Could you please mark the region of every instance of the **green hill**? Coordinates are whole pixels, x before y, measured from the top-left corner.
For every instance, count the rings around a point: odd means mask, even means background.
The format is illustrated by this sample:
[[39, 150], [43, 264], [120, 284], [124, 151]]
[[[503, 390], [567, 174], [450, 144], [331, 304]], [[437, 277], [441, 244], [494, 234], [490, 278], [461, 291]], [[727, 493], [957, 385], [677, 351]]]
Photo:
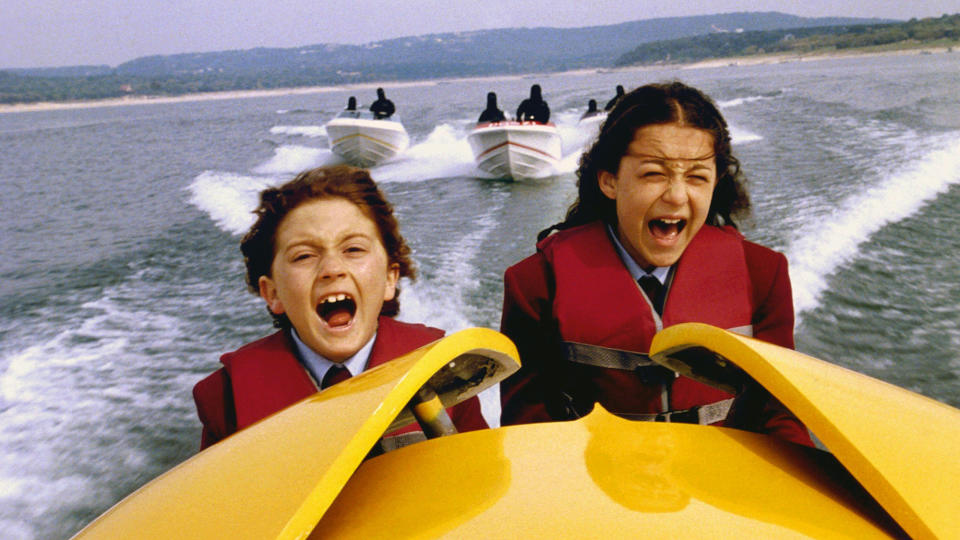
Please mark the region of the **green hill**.
[[[624, 63], [660, 61], [647, 56], [629, 57], [640, 46], [659, 47], [658, 43], [696, 43], [700, 41], [792, 29], [834, 27], [847, 29], [869, 23], [874, 26], [887, 22], [876, 19], [833, 18], [806, 18], [774, 12], [752, 12], [640, 20], [614, 25], [562, 29], [554, 28], [519, 28], [425, 35], [386, 40], [360, 45], [321, 44], [294, 48], [272, 48], [142, 57], [116, 66], [82, 66], [54, 68], [0, 70], [0, 103], [97, 99], [135, 95], [173, 95], [202, 92], [347, 84], [361, 82], [511, 74], [609, 67]], [[676, 59], [676, 49], [671, 48], [665, 58]]]
[[618, 58], [615, 64], [621, 66], [692, 62], [715, 58], [747, 56], [761, 54], [812, 54], [846, 50], [883, 48], [888, 49], [942, 45], [947, 46], [956, 45], [960, 39], [960, 14], [891, 24], [851, 25], [744, 32], [740, 33], [718, 33], [643, 44]]

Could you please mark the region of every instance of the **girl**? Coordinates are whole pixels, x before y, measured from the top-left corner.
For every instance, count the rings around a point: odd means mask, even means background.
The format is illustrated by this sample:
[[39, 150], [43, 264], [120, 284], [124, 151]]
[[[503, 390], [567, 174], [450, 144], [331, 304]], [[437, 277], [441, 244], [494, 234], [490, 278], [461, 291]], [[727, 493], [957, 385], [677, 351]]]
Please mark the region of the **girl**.
[[[597, 401], [610, 411], [627, 418], [712, 424], [723, 422], [733, 401], [731, 395], [659, 367], [646, 357], [654, 333], [666, 326], [695, 320], [747, 334], [786, 347], [793, 347], [793, 307], [786, 257], [744, 239], [735, 228], [734, 218], [750, 209], [738, 162], [732, 154], [728, 126], [711, 100], [698, 90], [678, 82], [643, 86], [618, 99], [592, 148], [582, 158], [578, 174], [578, 196], [563, 222], [540, 233], [537, 252], [505, 271], [505, 294], [501, 330], [517, 344], [524, 367], [501, 385], [503, 425], [574, 418], [587, 413]], [[753, 420], [758, 429], [810, 446], [811, 442], [805, 427], [777, 402], [763, 398]]]

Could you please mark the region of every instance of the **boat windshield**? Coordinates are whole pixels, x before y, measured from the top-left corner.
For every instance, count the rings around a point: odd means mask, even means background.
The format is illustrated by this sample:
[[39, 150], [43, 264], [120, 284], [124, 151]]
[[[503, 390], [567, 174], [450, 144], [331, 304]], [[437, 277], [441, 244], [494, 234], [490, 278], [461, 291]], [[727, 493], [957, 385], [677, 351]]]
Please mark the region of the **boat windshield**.
[[399, 116], [395, 113], [388, 118], [376, 118], [371, 111], [365, 109], [357, 110], [346, 110], [346, 109], [337, 114], [335, 118], [349, 118], [371, 120], [377, 120], [375, 119], [394, 121], [399, 122], [400, 120]]

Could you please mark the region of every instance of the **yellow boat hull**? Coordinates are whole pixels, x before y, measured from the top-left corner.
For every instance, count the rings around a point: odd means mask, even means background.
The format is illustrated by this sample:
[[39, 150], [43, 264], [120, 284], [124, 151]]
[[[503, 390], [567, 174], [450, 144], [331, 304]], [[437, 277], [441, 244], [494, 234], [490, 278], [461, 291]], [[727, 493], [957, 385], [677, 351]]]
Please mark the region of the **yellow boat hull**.
[[515, 426], [431, 440], [372, 459], [362, 465], [321, 520], [311, 538], [801, 538], [888, 538], [897, 531], [868, 498], [859, 497], [839, 480], [824, 476], [819, 452], [752, 433], [708, 426], [632, 422], [614, 416], [599, 407], [579, 421]]
[[787, 406], [913, 538], [960, 538], [960, 498], [955, 495], [960, 478], [960, 410], [859, 373], [780, 347], [702, 324], [689, 323], [668, 328], [657, 334], [650, 350], [654, 359], [684, 373], [684, 365], [670, 362], [670, 355], [691, 348], [701, 348], [730, 361]]
[[516, 347], [503, 335], [488, 329], [469, 329], [443, 339], [322, 391], [214, 445], [142, 487], [95, 520], [76, 536], [85, 539], [150, 538], [154, 539], [221, 538], [240, 539], [301, 538], [309, 534], [347, 481], [384, 433], [413, 421], [409, 402], [420, 388], [430, 382], [447, 407], [469, 398], [487, 386], [495, 384], [518, 368]]
[[577, 421], [514, 426], [437, 438], [364, 460], [382, 434], [411, 420], [411, 404], [422, 386], [435, 390], [447, 407], [505, 378], [518, 367], [516, 348], [505, 336], [488, 329], [467, 329], [313, 396], [209, 448], [137, 491], [80, 532], [81, 538], [488, 538], [495, 537], [562, 538], [678, 537], [821, 538], [960, 538], [960, 504], [953, 494], [960, 479], [960, 464], [953, 456], [960, 440], [960, 411], [912, 393], [801, 354], [704, 325], [692, 324], [670, 327], [655, 337], [650, 357], [679, 370], [702, 370], [760, 383], [802, 419], [832, 454], [744, 431], [710, 426], [633, 422], [613, 416], [600, 407]]

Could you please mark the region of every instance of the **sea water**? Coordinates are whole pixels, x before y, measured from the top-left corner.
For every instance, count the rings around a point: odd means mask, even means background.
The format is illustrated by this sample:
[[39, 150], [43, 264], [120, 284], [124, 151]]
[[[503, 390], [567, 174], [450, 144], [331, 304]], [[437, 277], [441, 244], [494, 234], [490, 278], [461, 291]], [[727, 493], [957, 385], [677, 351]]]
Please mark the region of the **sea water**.
[[[471, 326], [499, 327], [503, 269], [533, 252], [536, 232], [560, 219], [575, 196], [574, 170], [592, 134], [578, 128], [577, 120], [591, 97], [604, 104], [616, 87], [679, 78], [713, 95], [731, 126], [735, 150], [748, 177], [754, 213], [741, 227], [747, 237], [788, 254], [794, 291], [799, 350], [960, 407], [960, 133], [960, 52], [921, 56], [861, 58], [688, 70], [669, 68], [385, 86], [411, 137], [411, 147], [400, 157], [371, 170], [394, 205], [420, 273], [416, 282], [402, 281], [401, 319], [428, 323], [452, 331]], [[262, 188], [286, 181], [302, 170], [333, 161], [323, 127], [355, 94], [362, 105], [375, 97], [371, 88], [301, 95], [0, 114], [0, 211], [0, 467], [0, 537], [15, 539], [68, 537], [124, 496], [197, 451], [200, 429], [190, 392], [193, 384], [217, 368], [219, 355], [273, 331], [262, 301], [246, 291], [238, 244]], [[483, 108], [487, 91], [497, 91], [501, 107], [511, 114], [533, 83], [540, 83], [563, 139], [564, 157], [556, 170], [540, 179], [515, 183], [486, 178], [474, 165], [465, 136]], [[483, 394], [484, 413], [497, 425], [496, 390]]]

